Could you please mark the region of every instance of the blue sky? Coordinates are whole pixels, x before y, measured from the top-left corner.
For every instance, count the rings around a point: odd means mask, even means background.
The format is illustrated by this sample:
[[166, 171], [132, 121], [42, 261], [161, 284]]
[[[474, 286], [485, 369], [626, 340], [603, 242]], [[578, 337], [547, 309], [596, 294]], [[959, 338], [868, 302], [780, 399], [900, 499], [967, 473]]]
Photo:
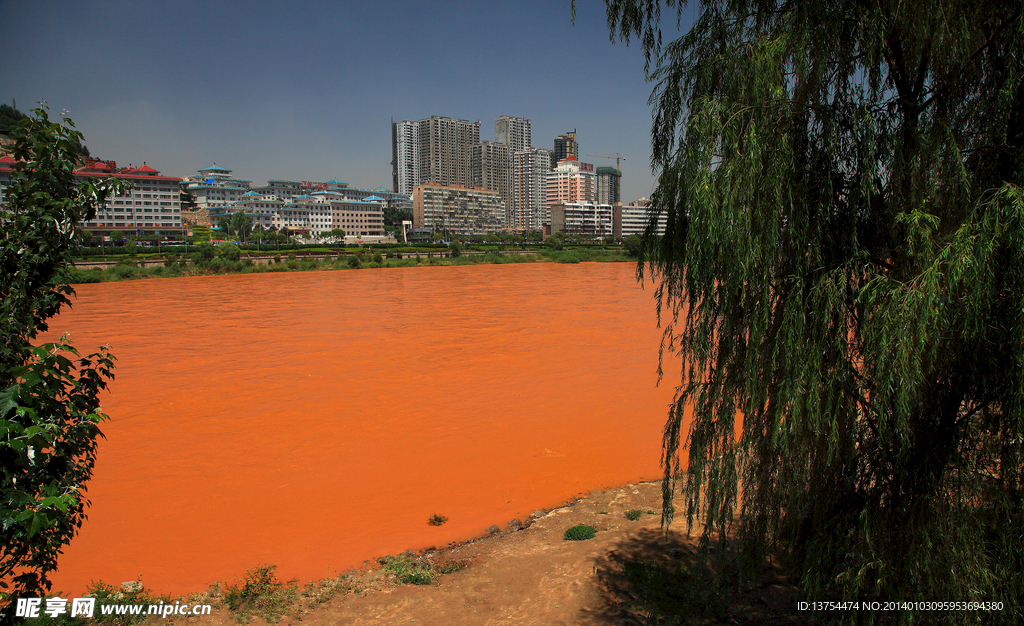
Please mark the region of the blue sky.
[[642, 53], [637, 46], [609, 42], [603, 1], [578, 0], [576, 25], [571, 24], [569, 0], [492, 3], [389, 0], [365, 2], [185, 2], [0, 0], [0, 100], [26, 112], [44, 98], [53, 112], [69, 110], [93, 156], [116, 160], [120, 165], [148, 163], [166, 175], [187, 176], [215, 162], [260, 185], [270, 178], [322, 181], [338, 178], [360, 188], [392, 187], [390, 122], [438, 115], [481, 121], [481, 140], [494, 139], [494, 120], [503, 114], [530, 118], [534, 146], [551, 149], [555, 136], [576, 129], [583, 159], [598, 166], [615, 164], [587, 154], [623, 155], [623, 202], [650, 195], [656, 180], [650, 169], [650, 85], [644, 81]]

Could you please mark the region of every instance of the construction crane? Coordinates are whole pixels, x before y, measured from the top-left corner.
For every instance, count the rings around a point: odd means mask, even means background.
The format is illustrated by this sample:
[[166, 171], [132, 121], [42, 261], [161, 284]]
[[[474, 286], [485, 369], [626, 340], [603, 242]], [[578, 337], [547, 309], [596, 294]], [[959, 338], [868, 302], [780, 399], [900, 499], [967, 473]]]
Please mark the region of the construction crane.
[[625, 158], [620, 156], [617, 152], [615, 156], [589, 154], [586, 156], [614, 159], [616, 160], [616, 170], [621, 177], [621, 170], [618, 163], [622, 160], [626, 160]]

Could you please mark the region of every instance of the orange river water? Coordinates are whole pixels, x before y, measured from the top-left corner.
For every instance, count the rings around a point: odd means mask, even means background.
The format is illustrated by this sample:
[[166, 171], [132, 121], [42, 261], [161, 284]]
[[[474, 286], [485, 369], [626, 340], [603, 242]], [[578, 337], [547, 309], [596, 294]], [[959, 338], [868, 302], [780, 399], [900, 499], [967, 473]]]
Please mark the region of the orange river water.
[[[50, 323], [52, 332], [67, 332], [84, 354], [107, 342], [119, 361], [103, 406], [109, 417], [92, 481], [88, 484], [89, 518], [60, 560], [52, 589], [78, 594], [94, 579], [115, 584], [140, 577], [148, 589], [173, 594], [201, 591], [215, 581], [233, 582], [257, 564], [276, 564], [281, 580], [322, 578], [386, 554], [464, 540], [591, 490], [658, 477], [661, 433], [679, 374], [671, 357], [661, 387], [655, 385], [659, 338], [651, 285], [641, 290], [629, 263], [531, 264], [401, 268], [155, 279], [78, 286], [74, 305]], [[450, 518], [442, 527], [426, 524], [433, 513]]]

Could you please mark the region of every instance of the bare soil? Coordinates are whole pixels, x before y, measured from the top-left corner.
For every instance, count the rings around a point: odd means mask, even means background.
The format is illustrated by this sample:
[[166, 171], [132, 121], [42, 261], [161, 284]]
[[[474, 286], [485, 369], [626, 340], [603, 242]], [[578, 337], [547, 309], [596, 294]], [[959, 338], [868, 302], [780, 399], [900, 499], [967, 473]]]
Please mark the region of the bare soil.
[[[280, 619], [279, 624], [332, 625], [336, 624], [369, 625], [418, 624], [453, 626], [468, 625], [576, 625], [611, 626], [647, 624], [648, 610], [623, 572], [624, 563], [646, 561], [671, 567], [693, 561], [697, 539], [674, 527], [666, 534], [660, 530], [661, 483], [641, 483], [588, 494], [551, 511], [537, 511], [519, 531], [502, 522], [499, 533], [435, 551], [425, 551], [425, 555], [438, 560], [464, 560], [470, 564], [459, 571], [437, 577], [431, 585], [404, 585], [378, 566], [348, 573], [343, 584], [345, 590], [311, 609], [296, 609]], [[797, 612], [795, 591], [776, 567], [766, 567], [761, 582], [746, 590], [730, 592], [724, 616], [680, 616], [680, 623], [717, 624], [802, 624], [810, 622]], [[564, 541], [565, 529], [583, 523], [599, 529], [594, 540]], [[187, 619], [186, 623], [230, 625], [237, 621], [225, 608], [219, 608], [212, 617]], [[633, 522], [624, 517], [626, 510], [654, 511]], [[250, 623], [261, 626], [267, 622], [257, 617]]]

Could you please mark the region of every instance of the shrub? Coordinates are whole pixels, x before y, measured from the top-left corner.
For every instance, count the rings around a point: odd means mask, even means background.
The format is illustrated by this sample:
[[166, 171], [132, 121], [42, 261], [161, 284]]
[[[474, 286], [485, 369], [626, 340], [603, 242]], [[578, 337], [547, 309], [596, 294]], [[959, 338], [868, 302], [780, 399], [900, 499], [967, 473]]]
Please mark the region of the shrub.
[[383, 258], [380, 252], [378, 252], [373, 255], [373, 262], [379, 264], [383, 262]]
[[240, 585], [230, 585], [223, 596], [231, 610], [238, 612], [241, 619], [247, 621], [250, 614], [260, 615], [268, 622], [276, 621], [278, 615], [287, 611], [296, 594], [295, 584], [284, 585], [273, 572], [276, 566], [270, 565], [262, 565], [247, 571]]
[[353, 255], [348, 258], [347, 265], [352, 268], [359, 268], [361, 264], [359, 257], [355, 255]]
[[428, 524], [434, 526], [439, 526], [443, 524], [448, 521], [448, 517], [438, 514], [433, 514], [428, 520]]
[[631, 521], [635, 521], [639, 519], [643, 513], [643, 511], [637, 509], [633, 509], [625, 512], [625, 517]]
[[195, 250], [191, 255], [192, 260], [195, 265], [202, 266], [208, 265], [217, 255], [216, 251], [213, 245], [207, 242], [205, 242], [198, 245]]
[[240, 258], [240, 249], [236, 246], [232, 244], [221, 244], [217, 250], [217, 256], [229, 262], [237, 262]]
[[593, 539], [596, 535], [596, 529], [590, 525], [580, 524], [566, 530], [562, 539], [569, 541], [577, 541]]

